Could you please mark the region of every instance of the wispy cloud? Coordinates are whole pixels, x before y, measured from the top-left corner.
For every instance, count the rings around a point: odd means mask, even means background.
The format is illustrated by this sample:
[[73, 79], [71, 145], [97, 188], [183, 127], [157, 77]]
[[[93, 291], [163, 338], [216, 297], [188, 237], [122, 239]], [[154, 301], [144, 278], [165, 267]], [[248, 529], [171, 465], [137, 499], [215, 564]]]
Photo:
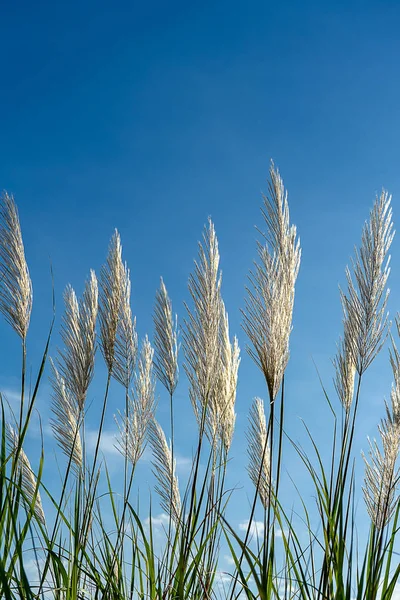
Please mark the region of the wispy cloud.
[[[395, 587], [394, 588], [393, 593], [390, 598], [392, 599], [390, 600], [400, 600], [400, 583], [396, 583]], [[378, 591], [377, 599], [378, 598], [379, 600], [382, 596], [382, 588], [380, 587]], [[381, 585], [383, 584], [383, 580], [381, 580]]]
[[[27, 557], [24, 561], [24, 570], [30, 585], [35, 587], [39, 584], [45, 564], [45, 558], [40, 558], [36, 559]], [[54, 597], [53, 589], [54, 583], [50, 575], [47, 575], [45, 579], [43, 589], [44, 587], [43, 597], [49, 600]]]
[[[251, 537], [258, 537], [264, 533], [264, 522], [262, 521], [252, 520], [250, 528], [250, 533]], [[241, 522], [238, 526], [239, 530], [243, 531], [247, 531], [249, 524], [249, 520]], [[275, 529], [275, 537], [279, 538], [283, 538], [283, 533], [281, 529]], [[289, 533], [284, 529], [285, 537]]]
[[189, 472], [191, 468], [193, 463], [192, 458], [185, 456], [177, 454], [175, 457], [176, 463], [176, 467], [177, 471], [183, 474], [185, 474]]
[[392, 594], [391, 600], [400, 600], [400, 583], [397, 583], [394, 589], [393, 596]]
[[[51, 430], [47, 422], [46, 403], [41, 400], [45, 395], [42, 390], [35, 399], [35, 407], [30, 422], [27, 436], [32, 439], [40, 439], [42, 435], [48, 433], [47, 429]], [[6, 419], [10, 424], [15, 424], [19, 414], [21, 402], [21, 391], [16, 387], [4, 386], [3, 388], [0, 384], [0, 391], [4, 403]], [[30, 398], [30, 394], [29, 390], [26, 390], [25, 403], [27, 403]]]
[[217, 571], [215, 580], [217, 585], [224, 588], [228, 588], [229, 586], [232, 582], [232, 576], [225, 572], [221, 571]]
[[[101, 436], [100, 445], [100, 450], [104, 455], [121, 456], [120, 452], [116, 447], [118, 431], [103, 431]], [[95, 449], [97, 441], [98, 434], [98, 430], [91, 430], [87, 429], [85, 433], [86, 444], [88, 452], [93, 453]]]
[[19, 407], [21, 399], [21, 392], [15, 389], [9, 388], [0, 388], [1, 393], [5, 399], [9, 403], [11, 407], [17, 406]]
[[[193, 462], [191, 457], [185, 456], [178, 453], [174, 453], [174, 459], [176, 462], [176, 467], [178, 474], [184, 475], [188, 473], [192, 466]], [[147, 445], [141, 458], [141, 462], [152, 462], [153, 456], [152, 450], [149, 445]]]
[[289, 531], [284, 529], [285, 530], [277, 529], [275, 531], [275, 537], [279, 538], [283, 538], [283, 534], [284, 534], [286, 539], [287, 535], [288, 537]]
[[151, 524], [153, 528], [155, 528], [164, 529], [168, 527], [169, 523], [169, 516], [165, 513], [161, 513], [157, 515], [151, 517], [147, 517], [144, 522], [147, 527], [151, 526], [150, 525], [150, 520], [151, 520]]
[[[260, 521], [253, 520], [250, 525], [250, 534], [252, 537], [261, 535], [264, 531], [264, 522]], [[239, 530], [243, 531], [247, 531], [249, 526], [249, 520], [242, 522], [238, 525]]]

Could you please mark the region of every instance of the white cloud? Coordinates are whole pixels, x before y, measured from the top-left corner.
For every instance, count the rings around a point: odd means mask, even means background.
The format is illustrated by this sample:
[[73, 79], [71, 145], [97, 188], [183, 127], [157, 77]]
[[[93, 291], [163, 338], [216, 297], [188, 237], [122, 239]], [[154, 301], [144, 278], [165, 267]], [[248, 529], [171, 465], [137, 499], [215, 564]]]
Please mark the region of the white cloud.
[[222, 571], [218, 571], [216, 574], [216, 584], [219, 586], [224, 588], [229, 587], [232, 581], [232, 577], [227, 573]]
[[14, 407], [13, 405], [17, 405], [19, 407], [21, 399], [21, 392], [17, 390], [9, 388], [4, 388], [0, 390], [0, 391], [5, 400], [10, 404], [11, 408], [15, 408]]
[[[174, 453], [174, 459], [176, 462], [176, 468], [178, 473], [186, 474], [191, 468], [192, 466], [192, 459], [188, 457]], [[141, 462], [152, 462], [153, 458], [153, 453], [149, 444], [145, 448], [145, 449], [141, 458]]]
[[[264, 530], [264, 523], [261, 521], [252, 520], [250, 527], [250, 533], [251, 537], [255, 536], [259, 536], [263, 534]], [[243, 531], [247, 531], [249, 526], [249, 520], [247, 520], [247, 521], [239, 523], [239, 530]]]
[[[21, 401], [21, 391], [16, 388], [7, 387], [3, 388], [0, 387], [0, 391], [4, 404], [7, 421], [13, 428], [17, 428], [17, 424], [19, 416]], [[42, 406], [39, 411], [40, 399], [37, 395], [35, 402], [35, 407], [30, 420], [27, 436], [32, 439], [41, 440], [42, 434], [46, 434], [47, 420], [45, 416], [46, 412]], [[30, 400], [30, 394], [27, 389], [25, 396], [25, 407]]]
[[[165, 529], [169, 524], [169, 516], [165, 513], [160, 513], [159, 515], [153, 516], [151, 518], [151, 523], [153, 527], [157, 528], [161, 528]], [[150, 525], [150, 517], [145, 518], [145, 525], [148, 526]]]
[[[400, 600], [400, 583], [396, 583], [396, 584], [394, 588], [393, 593], [391, 596], [391, 600]], [[381, 598], [381, 587], [378, 592], [378, 598]], [[383, 580], [380, 582], [383, 583]]]
[[177, 472], [186, 473], [191, 469], [193, 463], [192, 458], [180, 455], [175, 455], [176, 465]]
[[152, 458], [152, 452], [150, 447], [149, 446], [147, 444], [142, 455], [140, 459], [141, 462], [151, 462]]
[[286, 539], [289, 534], [289, 531], [284, 529], [283, 531], [280, 529], [276, 529], [275, 532], [275, 537], [278, 538], [283, 538], [283, 533], [285, 536]]
[[[105, 455], [116, 455], [120, 456], [120, 453], [116, 447], [117, 443], [117, 431], [103, 431], [100, 442], [100, 451]], [[98, 431], [94, 430], [86, 430], [85, 436], [88, 452], [94, 452], [97, 443]]]
[[393, 596], [392, 594], [391, 600], [400, 600], [400, 583], [397, 583], [394, 589]]
[[[259, 537], [263, 535], [264, 531], [264, 522], [262, 521], [253, 520], [250, 527], [250, 533], [251, 537], [255, 536]], [[249, 520], [239, 523], [239, 530], [243, 531], [247, 531], [249, 524]], [[283, 533], [281, 529], [275, 529], [275, 537], [279, 538], [283, 538]], [[288, 536], [288, 531], [284, 530], [285, 536]]]
[[[38, 564], [34, 558], [24, 559], [24, 567], [25, 573], [30, 583], [36, 583], [40, 581], [41, 572], [45, 564], [43, 559], [39, 559]], [[39, 566], [39, 571], [37, 570]]]
[[[36, 562], [36, 559], [32, 558], [26, 558], [24, 561], [24, 567], [25, 573], [29, 582], [31, 586], [39, 586], [40, 581], [45, 564], [44, 558], [39, 558]], [[49, 600], [54, 597], [54, 593], [52, 591], [54, 584], [50, 574], [48, 574], [44, 581], [43, 587], [44, 591], [43, 593], [43, 597]]]

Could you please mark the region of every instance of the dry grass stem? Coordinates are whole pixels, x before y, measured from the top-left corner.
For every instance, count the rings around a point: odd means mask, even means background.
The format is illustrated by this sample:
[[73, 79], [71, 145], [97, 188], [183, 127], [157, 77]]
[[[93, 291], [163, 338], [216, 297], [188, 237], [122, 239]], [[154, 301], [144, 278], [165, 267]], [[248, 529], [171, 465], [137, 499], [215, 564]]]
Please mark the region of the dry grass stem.
[[[45, 526], [46, 521], [40, 493], [38, 489], [38, 484], [36, 476], [32, 470], [30, 462], [23, 448], [20, 448], [18, 456], [17, 474], [21, 481], [21, 487], [24, 494], [24, 500], [27, 510], [31, 510], [32, 504], [34, 507], [34, 513], [37, 519]], [[9, 425], [7, 426], [6, 432], [8, 444], [11, 452], [17, 452], [19, 439], [16, 431]]]
[[17, 208], [13, 197], [4, 192], [0, 200], [0, 310], [7, 321], [22, 339], [26, 338], [29, 325], [33, 298], [32, 285], [26, 260]]
[[169, 297], [163, 280], [161, 279], [160, 287], [156, 294], [155, 307], [153, 317], [155, 333], [154, 343], [155, 349], [155, 358], [154, 365], [157, 377], [171, 395], [174, 393], [178, 380], [178, 353], [177, 330], [177, 318], [173, 316], [171, 299]]
[[249, 427], [246, 434], [248, 445], [247, 451], [249, 458], [248, 472], [251, 480], [254, 484], [265, 509], [268, 507], [269, 501], [270, 471], [270, 452], [269, 443], [267, 437], [267, 428], [263, 401], [259, 398], [255, 398], [251, 407], [249, 415]]
[[247, 349], [264, 374], [272, 401], [276, 398], [289, 357], [289, 339], [291, 331], [295, 291], [295, 285], [300, 265], [301, 251], [295, 225], [290, 225], [287, 195], [278, 171], [272, 163], [270, 169], [269, 195], [264, 198], [264, 208], [262, 212], [268, 231], [264, 234], [265, 244], [258, 243], [259, 263], [255, 263], [255, 271], [250, 273], [250, 286], [247, 290], [248, 296], [244, 313], [244, 328], [252, 343], [253, 348]]
[[355, 257], [352, 262], [354, 281], [348, 266], [346, 272], [348, 291], [345, 295], [341, 290], [341, 297], [344, 315], [344, 323], [345, 335], [349, 342], [357, 372], [361, 375], [369, 366], [381, 349], [386, 337], [387, 321], [386, 308], [389, 292], [386, 286], [390, 271], [389, 265], [390, 257], [386, 258], [394, 236], [392, 217], [392, 211], [390, 206], [391, 198], [386, 191], [382, 191], [381, 195], [377, 197], [370, 214], [370, 221], [364, 225], [362, 236], [362, 242], [360, 250], [355, 249]]
[[155, 420], [151, 422], [149, 429], [149, 438], [153, 453], [154, 458], [153, 463], [154, 469], [154, 473], [158, 483], [155, 488], [160, 497], [160, 505], [163, 510], [171, 516], [176, 525], [179, 523], [181, 508], [181, 502], [178, 481], [176, 474], [176, 460], [172, 461], [172, 451], [168, 444], [163, 429]]
[[131, 286], [129, 270], [125, 264], [123, 271], [121, 284], [122, 290], [115, 343], [115, 359], [113, 365], [112, 373], [115, 379], [128, 390], [134, 373], [137, 354], [138, 344], [138, 340], [136, 330], [136, 319], [132, 319], [132, 313], [130, 305], [131, 290]]

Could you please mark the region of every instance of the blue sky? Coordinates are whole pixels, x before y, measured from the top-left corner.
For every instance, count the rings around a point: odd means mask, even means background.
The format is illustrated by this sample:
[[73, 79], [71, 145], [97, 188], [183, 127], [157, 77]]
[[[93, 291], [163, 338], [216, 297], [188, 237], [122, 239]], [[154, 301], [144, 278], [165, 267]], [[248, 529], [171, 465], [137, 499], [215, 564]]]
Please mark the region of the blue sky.
[[[132, 308], [137, 317], [139, 336], [152, 335], [151, 311], [159, 278], [162, 274], [179, 317], [184, 318], [183, 302], [188, 296], [186, 285], [202, 230], [209, 214], [214, 221], [220, 244], [224, 299], [230, 315], [231, 332], [238, 334], [243, 356], [237, 402], [237, 434], [232, 452], [236, 482], [250, 491], [245, 474], [244, 432], [248, 407], [254, 395], [267, 396], [262, 379], [245, 351], [246, 339], [241, 327], [240, 309], [244, 303], [246, 276], [255, 256], [256, 225], [262, 225], [259, 209], [271, 158], [277, 163], [288, 189], [292, 221], [297, 225], [303, 248], [303, 259], [298, 282], [287, 386], [287, 426], [295, 439], [304, 439], [298, 416], [305, 418], [323, 444], [331, 427], [313, 363], [314, 358], [326, 384], [331, 387], [331, 359], [342, 326], [338, 284], [344, 284], [344, 270], [375, 196], [384, 185], [393, 195], [394, 220], [399, 213], [400, 177], [399, 173], [400, 87], [398, 75], [400, 7], [397, 2], [306, 2], [139, 2], [6, 3], [0, 10], [0, 73], [3, 87], [0, 97], [0, 187], [14, 194], [19, 208], [35, 297], [29, 341], [31, 365], [35, 370], [51, 316], [50, 263], [54, 269], [58, 326], [62, 312], [62, 291], [69, 282], [80, 292], [90, 268], [100, 271], [114, 227], [119, 229], [132, 277]], [[375, 435], [377, 421], [383, 413], [383, 395], [389, 396], [391, 380], [386, 349], [366, 377], [357, 443], [366, 447], [365, 435]], [[2, 320], [0, 328], [3, 349], [0, 385], [9, 392], [18, 386], [18, 342]], [[176, 395], [182, 409], [180, 452], [183, 458], [190, 456], [194, 428], [184, 379]], [[398, 239], [393, 243], [390, 309], [393, 316], [400, 304]], [[104, 369], [99, 359], [98, 376], [91, 395], [94, 425]], [[124, 401], [115, 387], [106, 430], [113, 433], [112, 414]], [[44, 385], [39, 401], [44, 420], [48, 419], [49, 391]], [[160, 388], [160, 419], [167, 423], [167, 402]], [[143, 487], [147, 485], [148, 462], [139, 473]], [[238, 500], [233, 506], [236, 521], [243, 520]], [[51, 351], [54, 356], [59, 337], [56, 333]]]

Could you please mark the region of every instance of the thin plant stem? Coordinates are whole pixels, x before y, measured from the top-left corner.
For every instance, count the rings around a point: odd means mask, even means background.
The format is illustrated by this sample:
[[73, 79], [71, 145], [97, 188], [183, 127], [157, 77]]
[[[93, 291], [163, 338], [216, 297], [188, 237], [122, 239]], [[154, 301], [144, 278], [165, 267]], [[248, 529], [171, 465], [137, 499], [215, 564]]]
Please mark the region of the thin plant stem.
[[[271, 421], [272, 415], [270, 410], [270, 414], [267, 427], [267, 433], [262, 455], [260, 462], [260, 466], [257, 483], [254, 495], [250, 514], [249, 521], [241, 551], [239, 561], [239, 568], [240, 570], [243, 561], [244, 555], [244, 549], [247, 545], [250, 535], [252, 522], [254, 517], [257, 501], [262, 473], [263, 465], [268, 446], [269, 437], [271, 426]], [[230, 600], [233, 600], [237, 582], [239, 577], [235, 577], [233, 586], [232, 590], [230, 594]], [[273, 400], [270, 391], [269, 395], [270, 399], [270, 407], [272, 408], [273, 404]], [[271, 455], [272, 453], [272, 447], [271, 449]]]
[[19, 426], [19, 431], [23, 430], [22, 429], [23, 419], [23, 414], [25, 394], [25, 389], [26, 367], [26, 356], [27, 352], [26, 347], [26, 340], [25, 336], [22, 340], [22, 357], [21, 380], [21, 401], [20, 405]]

